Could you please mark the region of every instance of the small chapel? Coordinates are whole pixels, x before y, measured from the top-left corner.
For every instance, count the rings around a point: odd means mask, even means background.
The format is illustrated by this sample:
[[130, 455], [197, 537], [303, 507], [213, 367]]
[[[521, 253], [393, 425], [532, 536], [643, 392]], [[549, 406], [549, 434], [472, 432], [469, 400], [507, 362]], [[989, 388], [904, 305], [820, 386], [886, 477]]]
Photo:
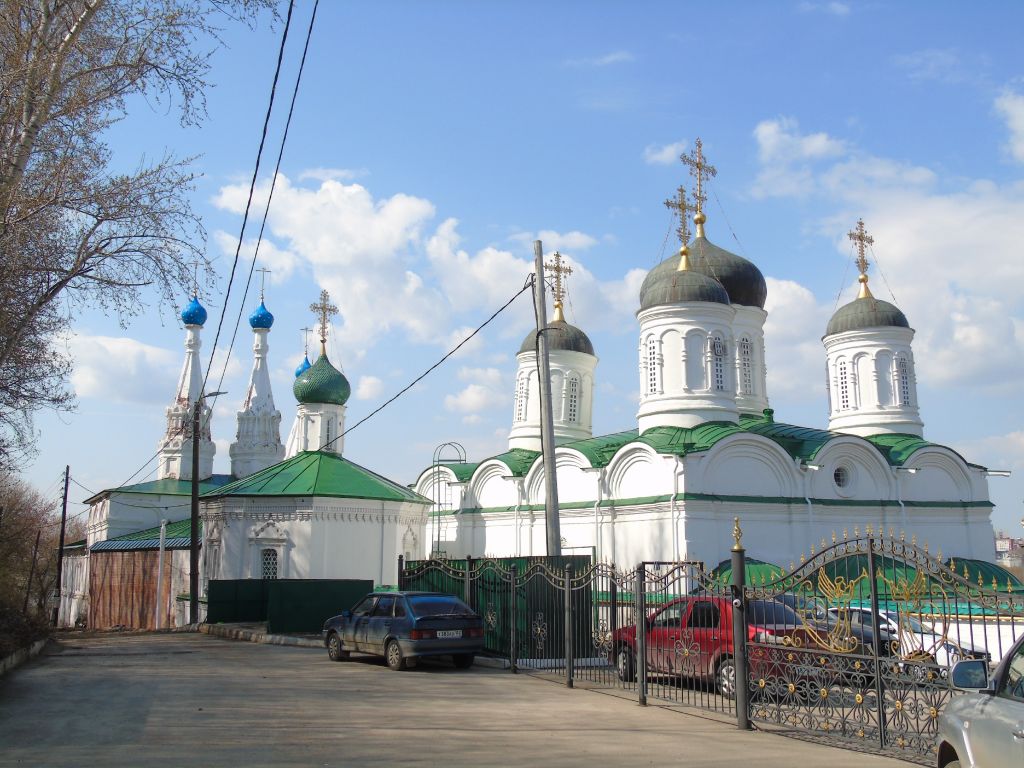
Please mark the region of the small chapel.
[[[713, 243], [707, 236], [706, 183], [715, 173], [697, 140], [692, 154], [682, 156], [696, 183], [692, 198], [683, 187], [666, 204], [679, 213], [680, 250], [651, 269], [641, 286], [636, 313], [639, 398], [636, 423], [611, 434], [593, 435], [592, 424], [598, 357], [587, 333], [564, 320], [564, 276], [571, 271], [556, 254], [546, 269], [553, 274], [554, 314], [543, 332], [549, 352], [555, 466], [562, 551], [628, 567], [642, 561], [692, 560], [714, 566], [729, 557], [734, 517], [741, 517], [749, 556], [785, 567], [840, 532], [862, 530], [903, 532], [956, 559], [993, 559], [994, 540], [986, 468], [969, 462], [953, 449], [927, 441], [919, 408], [910, 321], [897, 306], [874, 296], [869, 287], [867, 249], [873, 242], [862, 220], [850, 234], [857, 252], [859, 294], [831, 316], [822, 337], [830, 420], [824, 429], [778, 421], [769, 401], [764, 333], [767, 284], [756, 264]], [[472, 461], [437, 461], [422, 470], [413, 488], [434, 502], [427, 540], [438, 557], [546, 555], [545, 492], [536, 332], [531, 332], [518, 350], [512, 419], [506, 452]], [[696, 235], [690, 238], [688, 219], [691, 213]]]
[[208, 316], [196, 294], [180, 315], [185, 331], [185, 357], [174, 398], [166, 410], [166, 430], [158, 445], [155, 479], [104, 490], [88, 498], [87, 540], [68, 546], [59, 617], [62, 627], [86, 622], [93, 627], [129, 626], [151, 628], [186, 624], [189, 588], [191, 495], [193, 484], [193, 417], [199, 409], [198, 487], [200, 494], [200, 594], [205, 595], [211, 579], [364, 579], [380, 584], [396, 584], [398, 555], [413, 557], [421, 547], [430, 502], [412, 490], [343, 457], [346, 403], [351, 391], [347, 377], [329, 361], [326, 350], [329, 316], [338, 312], [325, 290], [311, 309], [319, 318], [320, 355], [310, 364], [308, 352], [296, 371], [292, 390], [298, 406], [286, 444], [281, 442], [281, 415], [274, 402], [268, 365], [269, 337], [274, 320], [263, 298], [248, 319], [253, 333], [253, 363], [242, 408], [237, 414], [235, 440], [230, 444], [231, 474], [213, 474], [215, 447], [211, 432], [212, 409], [203, 393], [200, 334]]

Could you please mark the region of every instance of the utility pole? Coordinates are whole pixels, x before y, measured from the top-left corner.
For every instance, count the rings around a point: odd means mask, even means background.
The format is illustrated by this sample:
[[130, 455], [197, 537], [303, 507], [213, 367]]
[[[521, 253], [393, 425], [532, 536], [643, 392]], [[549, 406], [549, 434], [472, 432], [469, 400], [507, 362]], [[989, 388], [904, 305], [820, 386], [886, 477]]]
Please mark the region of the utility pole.
[[64, 480], [61, 527], [60, 532], [57, 563], [56, 578], [56, 595], [57, 599], [53, 614], [53, 626], [56, 627], [58, 623], [62, 594], [62, 579], [63, 553], [65, 542], [65, 538], [67, 514], [67, 507], [70, 467], [66, 465]]
[[202, 402], [205, 398], [225, 394], [222, 390], [206, 394], [200, 393], [196, 399], [192, 415], [191, 500], [190, 533], [191, 538], [190, 549], [190, 572], [189, 576], [190, 596], [190, 624], [198, 624], [199, 620], [199, 475], [200, 418]]
[[551, 385], [547, 338], [545, 334], [547, 323], [543, 255], [541, 240], [534, 240], [535, 270], [534, 299], [537, 322], [537, 356], [541, 418], [542, 455], [546, 491], [545, 500], [546, 550], [549, 557], [561, 554], [560, 522], [555, 461], [555, 449], [551, 403]]
[[30, 563], [30, 567], [23, 609], [23, 614], [27, 615], [32, 582], [33, 580], [36, 560], [41, 532], [41, 529], [38, 529], [32, 556]]

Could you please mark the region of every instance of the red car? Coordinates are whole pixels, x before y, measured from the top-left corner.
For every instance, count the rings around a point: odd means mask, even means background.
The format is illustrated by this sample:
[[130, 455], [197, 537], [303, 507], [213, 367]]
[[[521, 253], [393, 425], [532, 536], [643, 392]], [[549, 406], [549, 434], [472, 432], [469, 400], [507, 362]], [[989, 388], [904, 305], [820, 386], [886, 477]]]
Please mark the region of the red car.
[[[726, 598], [693, 596], [676, 599], [657, 609], [648, 616], [646, 642], [647, 669], [649, 674], [676, 676], [713, 682], [721, 695], [732, 699], [736, 692], [732, 613], [732, 601]], [[747, 638], [750, 642], [787, 645], [797, 641], [803, 647], [813, 647], [813, 642], [796, 613], [784, 604], [769, 600], [754, 600], [747, 603]], [[614, 635], [611, 660], [616, 666], [620, 680], [629, 681], [636, 679], [636, 629], [635, 625], [620, 628]], [[770, 670], [757, 668], [768, 662], [758, 662], [758, 654], [750, 654], [751, 675], [770, 674]]]

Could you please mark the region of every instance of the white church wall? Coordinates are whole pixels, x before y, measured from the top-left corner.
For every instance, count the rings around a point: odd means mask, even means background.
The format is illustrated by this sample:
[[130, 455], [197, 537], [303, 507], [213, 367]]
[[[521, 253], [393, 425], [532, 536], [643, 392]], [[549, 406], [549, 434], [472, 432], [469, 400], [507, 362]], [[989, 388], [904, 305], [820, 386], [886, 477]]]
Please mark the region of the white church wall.
[[481, 464], [474, 473], [469, 484], [469, 497], [476, 502], [476, 506], [487, 508], [513, 506], [518, 502], [516, 485], [510, 480], [504, 478], [511, 476], [511, 471], [504, 463], [497, 461], [489, 461]]
[[809, 495], [816, 498], [832, 498], [886, 500], [895, 498], [896, 474], [877, 449], [869, 444], [856, 438], [839, 437], [830, 441], [823, 446], [810, 464], [819, 467], [808, 476]]
[[112, 492], [90, 506], [88, 517], [87, 542], [90, 546], [95, 543], [142, 530], [159, 526], [164, 519], [173, 522], [189, 518], [191, 501], [188, 496], [152, 494], [125, 494]]
[[803, 496], [801, 473], [791, 456], [775, 442], [757, 435], [736, 434], [719, 441], [705, 454], [687, 456], [685, 489], [689, 492], [776, 497]]
[[618, 451], [609, 463], [606, 470], [606, 482], [610, 499], [642, 498], [672, 493], [673, 473], [674, 461], [659, 454], [647, 445], [634, 443], [628, 444]]

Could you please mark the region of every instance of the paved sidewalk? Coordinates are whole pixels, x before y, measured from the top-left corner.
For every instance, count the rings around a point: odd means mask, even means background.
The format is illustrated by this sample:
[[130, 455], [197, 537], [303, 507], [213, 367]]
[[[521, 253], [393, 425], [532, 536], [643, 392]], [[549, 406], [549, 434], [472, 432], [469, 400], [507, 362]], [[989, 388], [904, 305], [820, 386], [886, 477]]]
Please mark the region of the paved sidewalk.
[[733, 726], [588, 691], [573, 690], [526, 675], [488, 668], [456, 670], [449, 664], [422, 664], [407, 672], [394, 673], [376, 659], [333, 663], [322, 649], [238, 642], [198, 633], [99, 634], [66, 637], [39, 657], [4, 677], [0, 687], [0, 766], [391, 766], [558, 766], [593, 768], [594, 764], [715, 767], [748, 765], [764, 768], [826, 765], [830, 768], [906, 768], [907, 763], [802, 742], [766, 733], [740, 732]]

